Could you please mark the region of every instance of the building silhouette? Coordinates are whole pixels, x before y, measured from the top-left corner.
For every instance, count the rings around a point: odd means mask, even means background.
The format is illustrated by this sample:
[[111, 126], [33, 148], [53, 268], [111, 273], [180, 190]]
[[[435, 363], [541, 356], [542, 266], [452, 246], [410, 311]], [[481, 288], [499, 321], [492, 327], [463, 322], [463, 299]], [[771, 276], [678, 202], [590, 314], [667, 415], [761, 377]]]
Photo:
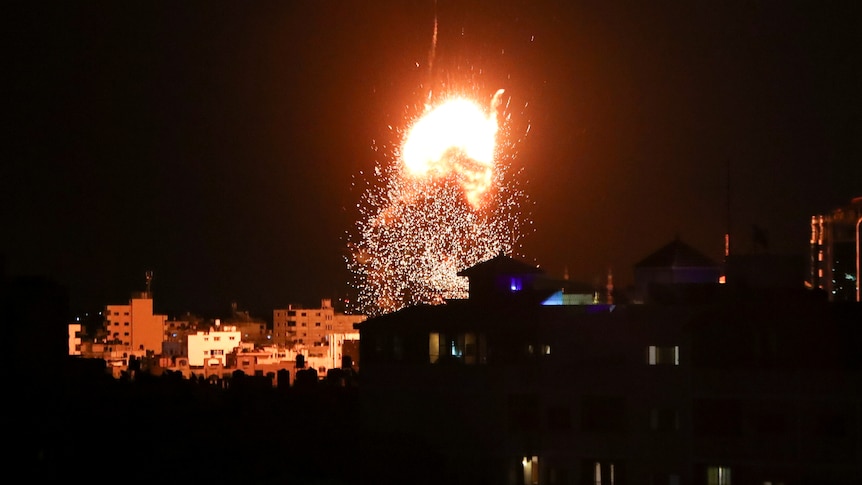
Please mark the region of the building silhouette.
[[678, 237], [672, 241], [651, 253], [634, 265], [635, 291], [634, 302], [641, 303], [668, 297], [665, 293], [671, 289], [691, 288], [705, 285], [712, 286], [719, 281], [721, 270], [720, 265]]
[[[641, 304], [546, 305], [549, 289], [529, 285], [542, 277], [536, 267], [502, 256], [463, 271], [470, 279], [470, 298], [437, 305], [420, 305], [370, 319], [361, 325], [361, 432], [366, 441], [361, 462], [368, 483], [453, 483], [530, 485], [688, 484], [692, 485], [862, 483], [862, 355], [862, 312], [859, 305], [830, 303], [821, 293], [806, 289], [800, 277], [795, 284], [769, 285], [769, 278], [751, 278], [752, 268], [785, 267], [787, 260], [767, 261], [773, 256], [764, 254], [728, 261], [727, 284], [657, 279], [644, 282], [645, 287], [659, 285], [663, 297]], [[795, 260], [801, 269], [794, 274], [804, 275], [804, 260]]]

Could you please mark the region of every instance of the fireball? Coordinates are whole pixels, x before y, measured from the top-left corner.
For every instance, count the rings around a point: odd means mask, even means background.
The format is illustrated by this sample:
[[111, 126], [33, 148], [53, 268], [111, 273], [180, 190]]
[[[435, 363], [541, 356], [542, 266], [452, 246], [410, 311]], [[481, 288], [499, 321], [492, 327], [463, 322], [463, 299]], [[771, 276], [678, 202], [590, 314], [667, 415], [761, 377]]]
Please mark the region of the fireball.
[[372, 316], [395, 311], [405, 306], [417, 304], [443, 304], [448, 299], [467, 297], [467, 280], [456, 275], [459, 271], [503, 252], [510, 255], [520, 239], [523, 214], [520, 209], [527, 197], [520, 189], [506, 162], [512, 158], [513, 152], [501, 148], [498, 114], [503, 90], [497, 90], [486, 113], [481, 104], [462, 96], [449, 97], [435, 106], [427, 106], [422, 115], [405, 130], [401, 145], [392, 158], [379, 163], [358, 207], [360, 212], [355, 240], [351, 241], [348, 265], [354, 276], [354, 285], [357, 290], [357, 310]]
[[496, 113], [503, 90], [499, 90], [493, 98], [490, 114], [486, 114], [478, 104], [466, 98], [455, 97], [432, 109], [423, 116], [410, 128], [402, 149], [402, 158], [408, 173], [417, 178], [455, 176], [472, 206], [478, 209], [482, 197], [492, 184], [498, 126]]

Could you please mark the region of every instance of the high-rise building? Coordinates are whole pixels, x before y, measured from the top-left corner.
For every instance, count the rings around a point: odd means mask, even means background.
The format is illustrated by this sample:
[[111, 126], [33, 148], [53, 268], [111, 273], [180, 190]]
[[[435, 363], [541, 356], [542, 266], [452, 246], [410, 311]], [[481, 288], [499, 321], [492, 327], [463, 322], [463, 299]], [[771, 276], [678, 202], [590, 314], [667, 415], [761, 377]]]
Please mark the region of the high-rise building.
[[168, 316], [153, 314], [153, 300], [150, 292], [134, 292], [127, 305], [107, 305], [105, 312], [105, 323], [109, 341], [127, 347], [132, 354], [140, 354], [145, 355], [147, 351], [156, 354], [162, 354], [162, 343], [165, 339], [165, 323]]
[[811, 222], [810, 257], [810, 269], [809, 282], [812, 288], [822, 289], [826, 292], [830, 301], [860, 301], [860, 260], [862, 256], [860, 248], [860, 224], [862, 224], [862, 196], [852, 199], [848, 205], [834, 209], [830, 213], [813, 216]]

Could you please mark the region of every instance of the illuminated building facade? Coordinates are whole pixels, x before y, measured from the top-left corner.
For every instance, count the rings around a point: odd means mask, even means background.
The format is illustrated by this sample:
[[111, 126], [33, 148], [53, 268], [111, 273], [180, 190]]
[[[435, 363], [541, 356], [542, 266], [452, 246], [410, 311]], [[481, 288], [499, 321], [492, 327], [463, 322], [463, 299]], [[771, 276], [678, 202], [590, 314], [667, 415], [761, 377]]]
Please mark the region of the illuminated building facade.
[[114, 347], [121, 346], [126, 348], [130, 355], [145, 355], [149, 353], [157, 355], [162, 354], [162, 344], [165, 339], [165, 334], [167, 315], [153, 314], [153, 300], [150, 292], [137, 292], [132, 294], [128, 305], [107, 305], [105, 312], [105, 328], [108, 333], [107, 340], [113, 343]]
[[825, 291], [831, 301], [862, 301], [860, 297], [860, 259], [862, 259], [862, 249], [859, 242], [862, 237], [862, 195], [851, 200], [850, 204], [835, 209], [829, 213], [813, 216], [811, 221], [810, 258], [810, 281], [811, 286]]
[[335, 311], [330, 299], [322, 299], [320, 308], [303, 308], [298, 305], [290, 305], [286, 308], [273, 310], [273, 323], [272, 342], [277, 345], [288, 346], [299, 344], [310, 346], [327, 344], [327, 334], [342, 334], [355, 332], [354, 325], [360, 323], [366, 319], [366, 315], [352, 314], [343, 314]]
[[694, 295], [680, 290], [677, 300], [641, 304], [545, 305], [550, 292], [530, 283], [541, 280], [534, 267], [512, 260], [481, 264], [463, 272], [470, 277], [471, 297], [438, 305], [418, 305], [368, 320], [361, 325], [362, 382], [361, 409], [365, 474], [385, 483], [409, 482], [412, 476], [428, 477], [424, 483], [464, 483], [524, 485], [626, 484], [631, 483], [706, 485], [756, 483], [862, 483], [862, 433], [859, 348], [862, 343], [862, 308], [836, 306], [818, 294], [807, 291], [800, 278], [795, 286], [743, 291], [733, 276], [744, 272], [730, 271], [727, 284], [703, 285]]
[[82, 341], [81, 337], [82, 333], [82, 325], [78, 323], [73, 324], [69, 324], [69, 342], [68, 346], [69, 354], [67, 355], [80, 355], [83, 353], [81, 351]]
[[195, 335], [188, 335], [188, 365], [195, 367], [215, 365], [224, 366], [228, 365], [227, 356], [241, 345], [241, 332], [234, 326], [222, 326], [217, 319], [216, 324], [207, 331], [198, 331]]

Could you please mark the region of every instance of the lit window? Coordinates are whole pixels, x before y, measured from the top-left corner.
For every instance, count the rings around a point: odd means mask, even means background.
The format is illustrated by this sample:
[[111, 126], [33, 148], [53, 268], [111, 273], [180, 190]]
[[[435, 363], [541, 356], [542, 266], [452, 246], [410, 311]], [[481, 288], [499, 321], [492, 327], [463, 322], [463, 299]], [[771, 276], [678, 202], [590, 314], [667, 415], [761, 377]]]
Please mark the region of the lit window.
[[522, 289], [522, 282], [521, 278], [515, 277], [511, 277], [510, 280], [510, 291], [514, 292], [521, 291]]
[[432, 331], [429, 335], [429, 362], [433, 364], [440, 361], [441, 356], [448, 362], [462, 362], [465, 364], [483, 364], [487, 363], [487, 356], [486, 343], [484, 335], [470, 332], [450, 336]]
[[550, 355], [551, 351], [551, 349], [550, 345], [544, 345], [543, 352], [546, 355]]
[[649, 346], [647, 350], [647, 361], [649, 365], [679, 365], [679, 346]]
[[522, 459], [523, 475], [524, 479], [523, 482], [527, 485], [539, 485], [539, 456], [526, 456]]
[[463, 337], [463, 348], [464, 362], [467, 364], [475, 364], [477, 361], [477, 335], [474, 333], [466, 333], [458, 338]]
[[707, 467], [707, 485], [731, 485], [731, 470], [729, 467], [715, 466]]
[[[614, 485], [614, 463], [608, 463], [594, 462], [593, 479], [593, 483], [596, 485]], [[604, 474], [604, 480], [602, 479]]]

